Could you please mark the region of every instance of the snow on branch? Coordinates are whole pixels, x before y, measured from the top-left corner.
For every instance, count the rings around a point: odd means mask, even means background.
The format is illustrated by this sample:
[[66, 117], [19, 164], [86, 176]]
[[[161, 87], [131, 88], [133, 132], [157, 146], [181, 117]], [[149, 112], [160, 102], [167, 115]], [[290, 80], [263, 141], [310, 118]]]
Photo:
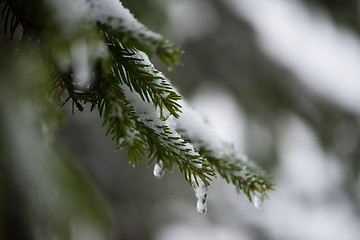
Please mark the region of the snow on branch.
[[[174, 65], [180, 64], [180, 56], [182, 55], [182, 51], [170, 41], [165, 39], [160, 35], [150, 30], [136, 19], [122, 4], [119, 0], [64, 0], [60, 1], [54, 0], [43, 0], [46, 1], [49, 8], [55, 13], [55, 17], [61, 28], [72, 28], [72, 32], [77, 27], [84, 25], [84, 21], [97, 24], [104, 30], [107, 32], [111, 32], [116, 35], [123, 44], [135, 47], [150, 54], [156, 53], [168, 66], [170, 68]], [[63, 23], [67, 21], [67, 25]]]
[[255, 163], [249, 160], [247, 156], [236, 151], [232, 145], [221, 140], [206, 121], [202, 115], [192, 108], [184, 101], [181, 102], [183, 111], [180, 118], [176, 119], [177, 128], [182, 135], [190, 140], [199, 151], [207, 160], [220, 176], [224, 178], [228, 182], [233, 184], [239, 192], [240, 191], [246, 194], [250, 201], [257, 203], [264, 200], [267, 195], [267, 190], [273, 190], [274, 188], [272, 181]]
[[[181, 51], [161, 36], [150, 31], [142, 24], [117, 0], [37, 0], [42, 4], [46, 3], [47, 7], [42, 6], [37, 10], [64, 27], [74, 28], [70, 31], [60, 31], [54, 39], [42, 38], [40, 32], [52, 37], [54, 29], [40, 24], [36, 26], [27, 24], [27, 19], [33, 20], [31, 14], [19, 20], [23, 26], [27, 27], [26, 31], [34, 33], [29, 36], [36, 47], [53, 71], [61, 96], [67, 89], [68, 97], [64, 104], [70, 99], [81, 112], [83, 108], [82, 103], [92, 103], [91, 110], [97, 108], [103, 120], [103, 124], [107, 129], [106, 135], [110, 135], [115, 143], [118, 150], [127, 146], [129, 161], [132, 165], [148, 160], [155, 163], [154, 173], [155, 177], [162, 177], [165, 169], [171, 170], [172, 166], [177, 166], [194, 189], [197, 200], [197, 210], [204, 215], [206, 210], [207, 189], [216, 172], [239, 190], [245, 193], [256, 206], [260, 206], [268, 191], [274, 189], [271, 180], [254, 164], [218, 138], [200, 115], [186, 104], [163, 74], [156, 69], [149, 60], [148, 54], [156, 52], [161, 59], [169, 65], [178, 63], [178, 58]], [[28, 5], [19, 0], [18, 12], [26, 12]], [[76, 28], [85, 24], [86, 34], [75, 32]], [[14, 11], [12, 0], [6, 0], [7, 7]], [[66, 55], [70, 53], [70, 57], [58, 57], [56, 52]], [[48, 13], [46, 9], [51, 9], [54, 15]], [[63, 67], [70, 64], [73, 67]], [[68, 63], [61, 64], [62, 60]]]
[[107, 133], [111, 133], [119, 148], [128, 146], [129, 162], [134, 165], [149, 158], [151, 162], [155, 161], [154, 176], [162, 177], [165, 169], [171, 169], [173, 165], [178, 166], [185, 178], [194, 188], [198, 198], [198, 210], [201, 214], [206, 212], [206, 189], [216, 172], [227, 181], [235, 186], [238, 191], [242, 191], [253, 203], [260, 206], [267, 195], [267, 191], [273, 189], [273, 185], [270, 179], [252, 162], [248, 160], [246, 156], [236, 152], [233, 147], [219, 139], [208, 125], [201, 115], [189, 107], [162, 73], [156, 70], [145, 53], [133, 46], [127, 46], [122, 42], [122, 38], [105, 28], [101, 27], [102, 34], [109, 51], [110, 66], [108, 70], [102, 68], [104, 78], [98, 78], [99, 83], [95, 89], [98, 96], [104, 96], [104, 100], [100, 101], [98, 105], [100, 112], [104, 118], [104, 123], [108, 128]]
[[[130, 147], [129, 155], [133, 165], [146, 157], [146, 152], [156, 163], [154, 171], [156, 176], [163, 175], [164, 168], [170, 169], [173, 164], [177, 165], [184, 174], [187, 181], [198, 188], [205, 184], [202, 188], [208, 185], [214, 174], [214, 169], [221, 176], [236, 187], [236, 189], [245, 193], [250, 200], [259, 205], [267, 195], [267, 191], [274, 189], [271, 181], [259, 168], [245, 156], [235, 151], [232, 146], [222, 141], [214, 132], [201, 115], [190, 107], [185, 101], [181, 101], [179, 96], [164, 76], [153, 67], [146, 54], [135, 49], [125, 49], [115, 37], [107, 39], [113, 62], [112, 73], [120, 87], [114, 87], [123, 93], [127, 103], [123, 105], [131, 109], [131, 119], [136, 122], [135, 127], [137, 134], [138, 142], [142, 143], [142, 151], [133, 158], [131, 150], [138, 147]], [[162, 102], [167, 97], [173, 95], [178, 96], [173, 100], [176, 106], [182, 106], [182, 113], [173, 114], [173, 111], [169, 109], [169, 114], [164, 115], [164, 105], [159, 104], [156, 97]], [[141, 82], [136, 76], [143, 76]], [[200, 212], [206, 212], [203, 207]], [[166, 87], [160, 85], [164, 83]]]
[[[195, 177], [199, 177], [207, 186], [214, 175], [214, 171], [209, 165], [204, 157], [186, 140], [182, 138], [175, 129], [174, 116], [167, 116], [166, 120], [161, 118], [160, 111], [152, 101], [148, 102], [144, 100], [138, 92], [126, 85], [121, 77], [130, 77], [121, 75], [113, 74], [114, 70], [112, 67], [112, 71], [107, 73], [98, 73], [98, 84], [94, 89], [94, 95], [101, 99], [97, 104], [99, 110], [104, 119], [104, 125], [108, 127], [107, 134], [111, 134], [119, 149], [127, 145], [129, 156], [129, 161], [133, 166], [141, 162], [149, 157], [151, 161], [162, 162], [164, 168], [171, 169], [174, 164], [177, 165], [189, 183]], [[116, 59], [112, 65], [116, 67]]]
[[181, 106], [176, 102], [182, 98], [172, 87], [163, 74], [156, 70], [145, 53], [133, 48], [127, 48], [114, 36], [104, 33], [108, 47], [113, 54], [112, 57], [114, 61], [113, 73], [121, 80], [121, 84], [126, 84], [130, 89], [134, 89], [141, 97], [145, 101], [154, 103], [156, 107], [160, 110], [161, 118], [165, 118], [168, 114], [167, 112], [171, 113], [174, 117], [179, 117], [179, 114]]

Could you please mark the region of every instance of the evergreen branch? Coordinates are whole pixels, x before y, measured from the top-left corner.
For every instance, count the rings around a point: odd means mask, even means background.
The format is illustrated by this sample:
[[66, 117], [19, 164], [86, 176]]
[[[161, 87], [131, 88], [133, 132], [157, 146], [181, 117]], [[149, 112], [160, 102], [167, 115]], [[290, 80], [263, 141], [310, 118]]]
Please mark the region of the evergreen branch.
[[257, 166], [252, 162], [246, 159], [236, 156], [236, 154], [229, 154], [219, 157], [212, 151], [203, 147], [200, 148], [200, 153], [206, 157], [211, 165], [215, 168], [218, 173], [229, 183], [231, 183], [236, 187], [237, 191], [241, 191], [248, 197], [251, 202], [253, 201], [252, 196], [267, 196], [267, 191], [274, 190], [274, 185], [271, 180], [269, 176], [266, 176], [264, 172]]
[[125, 96], [122, 90], [119, 86], [119, 79], [116, 79], [113, 75], [109, 74], [105, 75], [99, 63], [96, 69], [96, 73], [97, 81], [94, 90], [95, 99], [98, 99], [96, 104], [98, 108], [100, 116], [104, 117], [103, 126], [108, 125], [106, 135], [112, 134], [112, 140], [114, 140], [117, 145], [117, 148], [121, 148], [127, 145], [132, 142], [136, 133], [135, 124], [133, 119], [131, 119], [131, 109], [128, 108]]
[[1, 17], [3, 21], [4, 25], [4, 34], [9, 36], [12, 41], [14, 36], [14, 34], [20, 25], [22, 29], [22, 39], [26, 39], [24, 38], [28, 36], [28, 40], [39, 40], [40, 29], [42, 29], [41, 22], [38, 16], [32, 12], [34, 5], [36, 5], [36, 9], [40, 9], [43, 10], [45, 4], [41, 1], [37, 1], [37, 4], [31, 4], [27, 1], [17, 0], [0, 0]]
[[144, 101], [153, 102], [161, 111], [161, 117], [165, 119], [163, 112], [163, 106], [175, 117], [179, 117], [179, 114], [181, 106], [176, 102], [181, 99], [181, 98], [167, 81], [163, 74], [156, 70], [150, 62], [145, 54], [133, 48], [127, 48], [114, 36], [104, 33], [104, 36], [111, 52], [116, 66], [114, 71], [114, 75], [121, 79], [121, 84], [125, 84], [139, 93], [139, 94]]
[[[116, 0], [109, 0], [106, 4], [102, 1], [90, 0], [85, 3], [85, 13], [90, 13], [83, 20], [71, 20], [67, 23], [79, 24], [84, 20], [90, 28], [99, 30], [110, 52], [110, 56], [106, 61], [96, 54], [89, 59], [98, 62], [94, 71], [90, 72], [92, 67], [89, 63], [87, 54], [88, 48], [85, 39], [90, 40], [90, 35], [79, 34], [84, 41], [84, 54], [77, 52], [72, 53], [84, 61], [85, 68], [80, 68], [90, 76], [94, 72], [96, 82], [88, 89], [76, 89], [76, 65], [60, 70], [59, 64], [53, 63], [55, 58], [54, 48], [58, 47], [63, 52], [72, 48], [76, 49], [78, 38], [74, 36], [65, 40], [62, 47], [60, 42], [49, 43], [46, 38], [39, 38], [48, 30], [45, 24], [36, 25], [32, 23], [42, 22], [38, 18], [26, 20], [31, 15], [20, 14], [28, 5], [23, 9], [14, 10], [17, 5], [11, 5], [11, 0], [0, 0], [3, 6], [2, 15], [5, 21], [5, 31], [10, 30], [10, 38], [14, 35], [16, 29], [20, 24], [28, 34], [31, 46], [36, 47], [34, 52], [41, 52], [44, 59], [54, 65], [58, 86], [68, 93], [68, 97], [63, 104], [72, 99], [74, 113], [74, 104], [81, 112], [83, 108], [80, 102], [90, 102], [93, 109], [97, 107], [107, 129], [106, 135], [111, 135], [117, 149], [128, 147], [128, 156], [130, 164], [135, 165], [149, 158], [149, 163], [162, 161], [166, 169], [171, 169], [173, 165], [177, 165], [187, 181], [196, 188], [205, 188], [215, 175], [215, 168], [223, 178], [235, 185], [237, 189], [245, 193], [251, 201], [254, 196], [266, 196], [267, 191], [273, 189], [273, 184], [255, 165], [246, 161], [232, 151], [223, 153], [221, 149], [224, 145], [212, 146], [202, 139], [202, 133], [198, 134], [187, 129], [185, 135], [196, 142], [200, 142], [198, 150], [175, 129], [175, 118], [179, 118], [181, 113], [180, 96], [161, 73], [154, 68], [144, 51], [150, 54], [156, 52], [161, 59], [168, 65], [179, 63], [180, 50], [171, 43], [160, 36], [150, 31], [140, 23]], [[117, 8], [114, 14], [109, 8], [113, 3]], [[107, 6], [100, 15], [95, 11]], [[73, 5], [73, 1], [67, 1], [68, 7]], [[207, 129], [202, 132], [212, 132], [212, 129]], [[70, 57], [66, 60], [77, 62]], [[201, 200], [206, 201], [205, 193]], [[78, 30], [83, 28], [73, 27]], [[60, 8], [56, 10], [62, 12]], [[201, 124], [206, 124], [203, 120]]]
[[132, 31], [131, 30], [129, 36], [129, 30], [125, 28], [119, 28], [113, 29], [103, 24], [99, 24], [99, 28], [108, 33], [112, 33], [121, 43], [128, 47], [137, 49], [145, 52], [150, 56], [156, 54], [167, 66], [169, 70], [173, 70], [174, 65], [180, 65], [181, 63], [180, 59], [183, 53], [183, 52], [179, 47], [175, 45], [169, 40], [165, 39], [161, 36], [157, 34], [153, 33], [149, 34], [150, 30], [144, 30], [144, 33], [136, 34], [131, 35]]
[[267, 195], [267, 191], [274, 189], [274, 185], [271, 180], [256, 164], [240, 154], [236, 152], [233, 146], [223, 141], [214, 133], [211, 127], [202, 116], [183, 101], [182, 104], [183, 108], [183, 112], [180, 118], [176, 122], [178, 130], [181, 134], [189, 139], [199, 151], [199, 153], [205, 157], [209, 163], [211, 167], [215, 169], [228, 183], [232, 183], [236, 187], [237, 191], [242, 191], [252, 202], [255, 195], [263, 200]]
[[107, 125], [107, 135], [111, 134], [113, 139], [116, 143], [118, 149], [128, 146], [129, 163], [135, 165], [141, 162], [146, 158], [150, 158], [150, 163], [155, 160], [163, 160], [166, 169], [171, 169], [173, 164], [176, 164], [184, 175], [186, 180], [191, 184], [193, 178], [198, 177], [207, 185], [214, 174], [213, 170], [207, 162], [205, 158], [201, 155], [184, 139], [173, 129], [167, 123], [171, 120], [161, 121], [158, 117], [152, 118], [151, 116], [156, 110], [152, 104], [144, 102], [140, 99], [140, 101], [151, 106], [148, 113], [140, 112], [135, 108], [136, 103], [131, 101], [130, 93], [138, 95], [136, 93], [132, 93], [129, 88], [127, 93], [124, 92], [125, 85], [121, 86], [121, 79], [111, 73], [105, 74], [99, 69], [97, 75], [98, 83], [94, 89], [98, 98], [103, 99], [97, 103], [100, 114], [104, 119], [103, 126]]
[[4, 34], [6, 35], [10, 34], [9, 35], [10, 40], [12, 40], [16, 30], [20, 24], [20, 18], [16, 13], [15, 9], [15, 5], [13, 3], [2, 0], [4, 1], [0, 1], [1, 19], [3, 22], [4, 30]]
[[[180, 136], [177, 132], [173, 131], [169, 126], [161, 125], [150, 126], [139, 120], [140, 133], [144, 134], [147, 138], [148, 148], [151, 159], [150, 164], [155, 158], [163, 161], [166, 168], [171, 169], [173, 163], [176, 163], [180, 170], [184, 175], [186, 180], [191, 184], [194, 178], [199, 177], [207, 186], [215, 174], [213, 170], [207, 162], [207, 160], [195, 150], [191, 144]], [[148, 120], [147, 122], [152, 122], [152, 120]]]

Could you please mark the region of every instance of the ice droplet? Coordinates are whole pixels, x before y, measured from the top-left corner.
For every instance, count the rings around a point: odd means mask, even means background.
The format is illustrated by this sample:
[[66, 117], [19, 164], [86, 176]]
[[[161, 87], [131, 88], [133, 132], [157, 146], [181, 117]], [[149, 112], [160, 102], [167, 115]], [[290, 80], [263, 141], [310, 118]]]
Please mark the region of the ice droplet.
[[207, 194], [206, 195], [205, 193], [204, 198], [198, 199], [197, 202], [197, 212], [201, 214], [205, 214], [207, 211], [207, 206], [206, 202]]
[[155, 177], [160, 179], [161, 178], [162, 178], [165, 172], [165, 169], [163, 161], [159, 160], [155, 165], [154, 168], [153, 173]]
[[263, 195], [259, 196], [258, 195], [254, 195], [253, 200], [253, 206], [254, 204], [255, 208], [260, 209], [263, 207], [264, 200], [264, 196]]
[[196, 206], [198, 213], [203, 214], [205, 214], [207, 211], [207, 202], [206, 204], [207, 198], [207, 187], [200, 179], [199, 184], [199, 186], [196, 185], [196, 183], [193, 183], [193, 188], [195, 193], [196, 199], [197, 197], [197, 202]]

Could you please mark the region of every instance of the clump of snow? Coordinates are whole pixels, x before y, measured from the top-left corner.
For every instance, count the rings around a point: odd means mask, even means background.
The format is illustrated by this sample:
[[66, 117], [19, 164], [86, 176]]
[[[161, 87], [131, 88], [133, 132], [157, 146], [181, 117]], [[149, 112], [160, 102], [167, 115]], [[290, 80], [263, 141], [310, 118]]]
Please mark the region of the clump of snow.
[[88, 17], [92, 20], [108, 25], [115, 29], [122, 28], [130, 33], [133, 37], [137, 38], [142, 37], [160, 40], [161, 36], [149, 30], [142, 24], [131, 14], [129, 10], [125, 8], [119, 0], [104, 0], [100, 1], [96, 0], [89, 0], [89, 6]]
[[[147, 65], [142, 67], [142, 70], [156, 77], [156, 79], [154, 79], [154, 83], [159, 86], [160, 86], [163, 84], [169, 84], [169, 82], [163, 74], [163, 73], [155, 69], [154, 65], [151, 62], [147, 54], [141, 51], [136, 51], [134, 57], [142, 60], [142, 64]], [[166, 92], [162, 91], [161, 93], [161, 97], [165, 98], [168, 97], [169, 93], [170, 92]]]
[[119, 0], [64, 0], [60, 1], [56, 0], [47, 0], [48, 6], [53, 13], [62, 30], [69, 31], [75, 31], [82, 25], [84, 21], [97, 22], [101, 23], [115, 29], [121, 29], [121, 31], [126, 32], [132, 37], [138, 40], [147, 39], [151, 41], [147, 43], [150, 44], [152, 40], [153, 42], [163, 39], [160, 35], [149, 30], [132, 15], [129, 10], [125, 8]]
[[88, 50], [87, 44], [84, 39], [79, 39], [81, 40], [74, 41], [72, 45], [71, 44], [70, 53], [71, 61], [74, 80], [75, 85], [80, 89], [86, 89], [90, 86], [90, 82], [91, 76], [89, 63]]
[[97, 39], [87, 39], [83, 37], [78, 38], [73, 40], [65, 51], [63, 48], [54, 48], [52, 53], [58, 68], [64, 72], [72, 72], [73, 76], [74, 84], [77, 89], [83, 90], [87, 90], [90, 86], [92, 82], [93, 78], [92, 73], [92, 68], [94, 64], [97, 59], [105, 59], [108, 55], [108, 50], [105, 44], [101, 41]]
[[182, 105], [182, 113], [180, 117], [176, 120], [178, 128], [185, 130], [188, 138], [195, 140], [195, 142], [199, 142], [207, 144], [210, 149], [214, 149], [218, 150], [223, 151], [218, 148], [223, 145], [222, 142], [216, 134], [212, 131], [210, 126], [206, 122], [203, 116], [191, 107], [183, 100], [179, 103]]
[[180, 118], [176, 119], [177, 128], [185, 130], [185, 136], [193, 140], [196, 144], [195, 146], [199, 145], [204, 145], [213, 151], [216, 157], [222, 158], [225, 155], [234, 155], [238, 158], [242, 159], [243, 161], [247, 161], [247, 156], [237, 151], [234, 146], [220, 138], [213, 129], [213, 128], [200, 113], [190, 106], [183, 100], [179, 102], [182, 106], [182, 113]]

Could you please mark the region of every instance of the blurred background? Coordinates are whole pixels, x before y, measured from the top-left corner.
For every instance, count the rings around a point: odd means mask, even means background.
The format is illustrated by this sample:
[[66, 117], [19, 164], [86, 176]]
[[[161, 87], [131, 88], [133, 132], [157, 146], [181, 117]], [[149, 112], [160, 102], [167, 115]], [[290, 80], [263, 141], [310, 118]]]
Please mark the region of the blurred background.
[[[196, 200], [192, 189], [185, 181], [177, 169], [158, 180], [152, 176], [152, 166], [143, 165], [133, 168], [127, 162], [126, 151], [114, 152], [114, 145], [106, 136], [97, 112], [84, 111], [71, 114], [71, 105], [65, 107], [67, 118], [58, 135], [72, 156], [71, 168], [82, 176], [86, 184], [77, 184], [82, 193], [68, 193], [71, 199], [76, 198], [82, 199], [78, 205], [64, 209], [77, 211], [84, 201], [88, 202], [88, 191], [97, 198], [84, 211], [94, 211], [101, 221], [93, 220], [88, 224], [69, 223], [74, 229], [72, 235], [76, 239], [106, 239], [142, 240], [146, 239], [163, 240], [193, 239], [238, 240], [358, 240], [360, 235], [360, 178], [359, 174], [360, 136], [360, 2], [356, 0], [185, 0], [122, 0], [123, 4], [142, 22], [150, 28], [175, 42], [184, 49], [183, 66], [169, 73], [159, 60], [153, 59], [155, 65], [169, 77], [174, 85], [190, 104], [205, 116], [209, 123], [223, 140], [234, 143], [236, 149], [245, 153], [267, 171], [275, 179], [276, 191], [272, 192], [261, 210], [255, 209], [244, 195], [236, 193], [235, 188], [220, 179], [216, 179], [209, 189], [208, 212], [205, 216], [197, 214], [195, 207]], [[22, 204], [18, 203], [3, 203], [10, 212]], [[106, 234], [93, 230], [92, 225], [105, 225], [102, 229]], [[49, 187], [44, 187], [45, 195], [49, 193]], [[37, 199], [37, 205], [41, 206], [41, 199]], [[40, 222], [39, 227], [50, 224]]]

